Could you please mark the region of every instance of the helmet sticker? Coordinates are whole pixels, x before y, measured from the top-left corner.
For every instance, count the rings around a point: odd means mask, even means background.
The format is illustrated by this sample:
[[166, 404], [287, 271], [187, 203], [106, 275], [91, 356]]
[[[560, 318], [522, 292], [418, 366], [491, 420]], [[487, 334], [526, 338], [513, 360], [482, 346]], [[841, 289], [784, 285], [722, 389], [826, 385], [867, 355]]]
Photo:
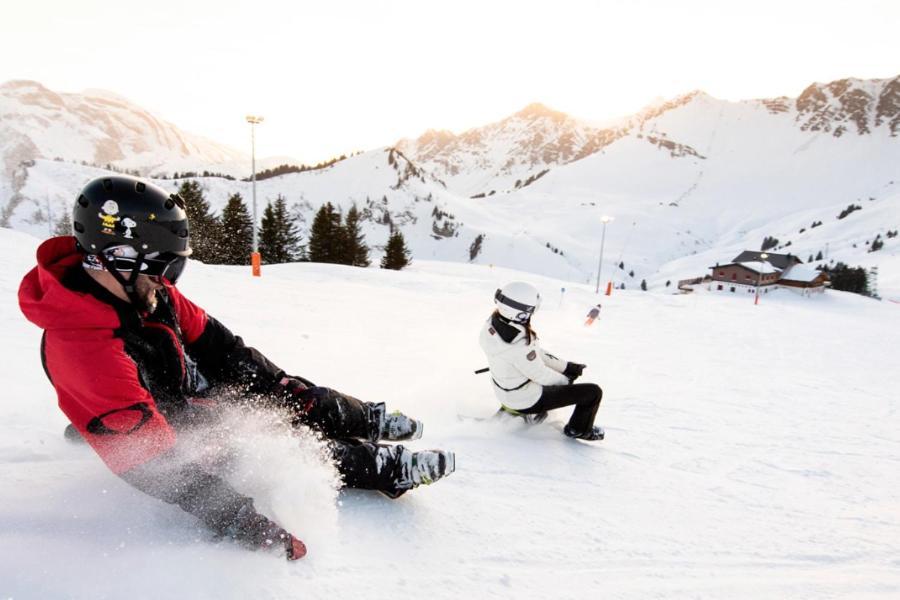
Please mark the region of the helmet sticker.
[[109, 235], [115, 235], [115, 231], [114, 231], [116, 224], [120, 219], [120, 217], [116, 216], [119, 211], [118, 204], [112, 200], [107, 200], [101, 207], [101, 212], [97, 214], [102, 223], [101, 233]]
[[130, 218], [126, 217], [123, 218], [121, 223], [125, 228], [124, 237], [128, 239], [133, 239], [133, 235], [131, 230], [137, 226], [137, 223]]

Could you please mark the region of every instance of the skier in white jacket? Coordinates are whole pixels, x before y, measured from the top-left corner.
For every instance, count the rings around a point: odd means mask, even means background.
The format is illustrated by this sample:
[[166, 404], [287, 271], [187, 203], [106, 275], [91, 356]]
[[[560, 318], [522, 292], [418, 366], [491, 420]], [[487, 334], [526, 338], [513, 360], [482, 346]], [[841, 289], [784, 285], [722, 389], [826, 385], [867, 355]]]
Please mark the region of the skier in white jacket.
[[496, 309], [482, 329], [479, 342], [488, 359], [493, 388], [503, 410], [508, 413], [541, 421], [549, 410], [574, 405], [575, 409], [564, 430], [566, 436], [593, 441], [603, 439], [604, 431], [593, 424], [602, 396], [602, 389], [594, 383], [573, 383], [583, 372], [586, 365], [564, 361], [541, 349], [535, 332], [531, 327], [531, 317], [540, 304], [540, 294], [532, 285], [522, 282], [513, 282], [497, 290], [494, 298]]

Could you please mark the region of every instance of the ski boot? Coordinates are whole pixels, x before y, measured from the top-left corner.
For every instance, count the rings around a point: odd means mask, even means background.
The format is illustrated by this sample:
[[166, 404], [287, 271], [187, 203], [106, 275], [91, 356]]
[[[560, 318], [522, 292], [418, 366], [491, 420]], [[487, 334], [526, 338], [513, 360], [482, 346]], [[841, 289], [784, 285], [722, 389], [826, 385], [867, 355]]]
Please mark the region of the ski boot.
[[580, 439], [588, 441], [599, 441], [604, 439], [605, 433], [601, 427], [597, 426], [592, 427], [590, 431], [582, 433], [577, 432], [568, 425], [566, 425], [563, 430], [564, 434], [568, 437], [575, 439]]
[[399, 473], [393, 491], [383, 491], [383, 493], [391, 498], [396, 498], [408, 491], [421, 485], [429, 485], [440, 479], [449, 475], [455, 471], [455, 453], [451, 451], [437, 450], [429, 450], [414, 452], [404, 449], [400, 458]]
[[422, 422], [411, 418], [397, 411], [387, 414], [383, 404], [381, 403], [372, 406], [370, 423], [374, 423], [374, 431], [369, 441], [405, 441], [416, 440], [422, 437], [424, 427]]

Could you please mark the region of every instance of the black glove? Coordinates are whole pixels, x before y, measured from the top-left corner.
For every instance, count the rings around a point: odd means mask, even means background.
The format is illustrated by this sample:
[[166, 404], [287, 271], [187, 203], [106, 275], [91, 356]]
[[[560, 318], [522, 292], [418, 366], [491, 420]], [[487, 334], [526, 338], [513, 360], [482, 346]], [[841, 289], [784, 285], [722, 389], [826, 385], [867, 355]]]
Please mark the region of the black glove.
[[570, 384], [574, 382], [576, 379], [582, 375], [586, 365], [577, 363], [568, 362], [565, 369], [563, 373], [569, 380]]
[[279, 381], [274, 392], [282, 405], [289, 409], [298, 417], [308, 412], [315, 397], [314, 389], [314, 385], [309, 381], [299, 377], [284, 376]]

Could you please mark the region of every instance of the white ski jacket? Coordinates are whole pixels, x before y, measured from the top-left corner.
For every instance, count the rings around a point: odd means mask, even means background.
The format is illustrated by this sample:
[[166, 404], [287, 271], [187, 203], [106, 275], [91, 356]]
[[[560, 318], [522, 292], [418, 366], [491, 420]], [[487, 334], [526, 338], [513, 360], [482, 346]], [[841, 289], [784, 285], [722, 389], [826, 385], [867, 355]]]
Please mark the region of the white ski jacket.
[[568, 378], [562, 374], [567, 365], [567, 361], [562, 360], [542, 350], [534, 337], [528, 344], [524, 327], [516, 323], [502, 320], [492, 315], [483, 326], [480, 336], [479, 342], [488, 360], [492, 380], [491, 384], [499, 401], [503, 406], [516, 410], [526, 409], [534, 405], [542, 394], [543, 386], [569, 384]]

